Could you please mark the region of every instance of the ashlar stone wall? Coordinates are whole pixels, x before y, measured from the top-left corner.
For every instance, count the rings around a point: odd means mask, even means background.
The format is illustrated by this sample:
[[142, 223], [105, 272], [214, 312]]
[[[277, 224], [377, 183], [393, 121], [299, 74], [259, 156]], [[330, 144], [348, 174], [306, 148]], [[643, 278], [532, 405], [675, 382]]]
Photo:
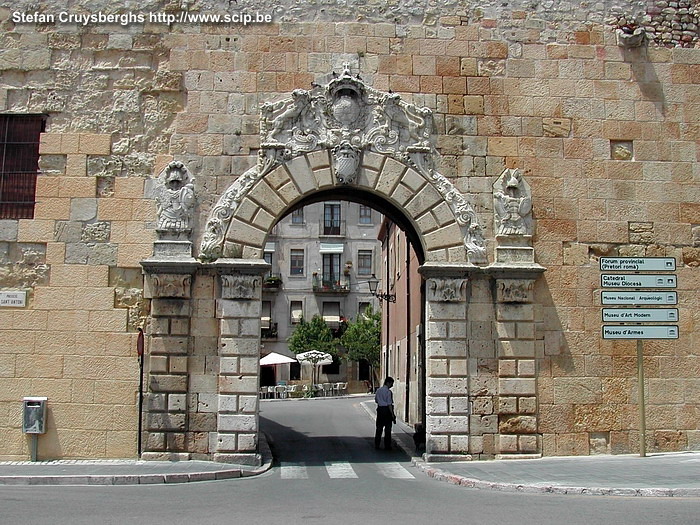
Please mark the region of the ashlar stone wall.
[[[186, 378], [186, 392], [169, 390], [165, 399], [152, 399], [164, 413], [189, 414], [171, 436], [155, 436], [204, 454], [213, 450], [212, 435], [235, 425], [210, 377], [251, 364], [220, 353], [220, 324], [214, 302], [218, 276], [197, 276], [192, 283], [190, 319], [156, 315], [144, 295], [139, 263], [152, 255], [156, 209], [145, 184], [173, 159], [181, 160], [196, 177], [197, 211], [194, 245], [198, 247], [204, 225], [219, 196], [257, 159], [260, 104], [325, 81], [345, 63], [374, 88], [399, 93], [405, 101], [433, 109], [440, 171], [471, 199], [484, 230], [490, 254], [494, 249], [492, 184], [506, 168], [520, 168], [532, 188], [536, 261], [547, 270], [534, 286], [532, 302], [508, 309], [498, 303], [496, 289], [476, 278], [469, 283], [471, 302], [465, 309], [468, 338], [453, 368], [466, 365], [470, 391], [427, 394], [471, 432], [472, 453], [486, 457], [512, 451], [550, 455], [633, 452], [638, 440], [634, 342], [602, 341], [599, 256], [674, 256], [678, 263], [680, 338], [673, 342], [645, 342], [648, 401], [648, 450], [685, 450], [699, 447], [698, 266], [700, 262], [700, 49], [648, 42], [637, 48], [618, 47], [613, 16], [646, 14], [647, 2], [622, 2], [584, 8], [575, 2], [487, 3], [411, 1], [386, 7], [263, 2], [238, 4], [273, 14], [274, 23], [254, 25], [133, 23], [128, 25], [14, 23], [11, 16], [20, 9], [29, 12], [30, 2], [0, 2], [0, 112], [46, 114], [34, 219], [0, 220], [0, 287], [29, 291], [25, 309], [0, 308], [0, 459], [24, 459], [28, 449], [20, 430], [20, 400], [25, 394], [49, 397], [49, 433], [40, 440], [39, 457], [132, 457], [136, 450], [138, 368], [135, 329], [152, 313], [148, 332], [157, 338], [189, 334], [187, 355], [148, 353], [155, 371]], [[205, 1], [188, 5], [192, 13], [222, 12], [221, 3]], [[442, 441], [463, 451], [465, 442], [445, 431]], [[43, 6], [44, 11], [87, 9], [71, 3]], [[224, 394], [250, 411], [249, 394]], [[165, 2], [145, 1], [143, 12], [165, 10]], [[105, 1], [92, 6], [110, 13], [122, 9]], [[235, 445], [253, 448], [254, 437], [249, 435]], [[426, 334], [439, 339], [445, 334], [427, 327]], [[528, 425], [537, 414], [535, 433]]]

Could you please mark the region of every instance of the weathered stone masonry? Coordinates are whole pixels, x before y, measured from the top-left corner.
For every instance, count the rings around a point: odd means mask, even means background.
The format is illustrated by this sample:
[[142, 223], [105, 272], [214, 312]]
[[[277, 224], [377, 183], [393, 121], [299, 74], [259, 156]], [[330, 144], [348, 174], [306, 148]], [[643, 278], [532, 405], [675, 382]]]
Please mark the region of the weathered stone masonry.
[[[344, 72], [343, 63], [371, 89], [399, 94], [403, 102], [432, 110], [432, 136], [439, 159], [436, 168], [474, 210], [473, 221], [482, 227], [486, 261], [468, 265], [464, 231], [442, 193], [409, 164], [365, 150], [355, 182], [402, 208], [424, 240], [429, 256], [424, 275], [428, 293], [427, 308], [436, 318], [427, 324], [431, 453], [460, 456], [621, 453], [637, 450], [634, 343], [600, 339], [599, 256], [674, 256], [678, 262], [680, 340], [646, 342], [648, 450], [697, 449], [700, 389], [697, 322], [700, 249], [700, 86], [700, 51], [697, 46], [697, 3], [616, 2], [615, 9], [570, 2], [483, 2], [410, 0], [378, 8], [372, 3], [355, 6], [238, 1], [239, 7], [271, 12], [275, 23], [251, 26], [134, 24], [127, 26], [14, 24], [10, 18], [15, 10], [29, 10], [30, 2], [0, 3], [0, 112], [48, 114], [46, 133], [42, 135], [34, 219], [0, 220], [0, 287], [28, 290], [26, 309], [0, 308], [0, 459], [25, 459], [28, 447], [19, 429], [19, 401], [23, 395], [47, 395], [50, 407], [49, 431], [40, 445], [40, 457], [125, 457], [136, 452], [136, 328], [148, 318], [149, 417], [144, 420], [148, 453], [256, 461], [257, 297], [230, 296], [231, 275], [254, 280], [261, 268], [191, 261], [189, 268], [145, 263], [145, 283], [138, 279], [142, 261], [154, 259], [157, 219], [153, 179], [176, 159], [195, 175], [192, 246], [200, 247], [217, 202], [259, 161], [262, 102], [276, 103]], [[260, 258], [265, 235], [275, 218], [298, 199], [336, 183], [330, 148], [311, 152], [298, 151], [268, 172], [237, 206], [234, 227], [226, 230], [221, 247], [228, 262]], [[500, 234], [494, 220], [500, 204], [513, 211], [512, 195], [495, 203], [496, 182], [517, 169], [532, 189], [532, 243], [508, 237], [520, 222], [516, 216]], [[535, 252], [529, 272], [498, 267], [499, 254], [527, 256], [530, 245]], [[634, 46], [616, 31], [632, 21], [647, 31]], [[202, 12], [220, 12], [219, 3], [206, 0], [188, 8]], [[164, 10], [164, 2], [142, 1], [143, 11]], [[109, 12], [120, 8], [97, 0], [91, 7]], [[54, 9], [82, 10], [72, 1]]]

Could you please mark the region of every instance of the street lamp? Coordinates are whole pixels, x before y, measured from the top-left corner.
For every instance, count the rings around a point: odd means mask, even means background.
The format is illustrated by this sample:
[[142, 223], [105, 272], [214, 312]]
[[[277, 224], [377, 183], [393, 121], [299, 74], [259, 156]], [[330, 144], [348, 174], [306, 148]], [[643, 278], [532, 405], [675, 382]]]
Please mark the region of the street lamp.
[[371, 277], [367, 280], [368, 284], [370, 293], [374, 296], [381, 300], [394, 303], [396, 302], [396, 295], [394, 294], [379, 293], [377, 292], [379, 281], [373, 273]]

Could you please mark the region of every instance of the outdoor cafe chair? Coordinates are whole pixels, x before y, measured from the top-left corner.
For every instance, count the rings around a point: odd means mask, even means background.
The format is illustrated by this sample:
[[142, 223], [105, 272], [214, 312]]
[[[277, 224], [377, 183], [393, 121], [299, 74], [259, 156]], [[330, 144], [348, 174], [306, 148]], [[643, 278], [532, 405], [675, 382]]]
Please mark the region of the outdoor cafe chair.
[[286, 398], [287, 396], [287, 389], [286, 385], [279, 385], [275, 387], [274, 386], [275, 390], [276, 397], [281, 398]]
[[259, 392], [260, 398], [263, 399], [267, 398], [268, 396], [268, 388], [266, 387], [260, 387]]
[[327, 396], [332, 395], [333, 391], [333, 385], [330, 383], [323, 383], [322, 386], [324, 392], [324, 396]]
[[297, 390], [297, 386], [299, 385], [287, 385], [286, 388], [286, 394], [289, 395], [289, 393], [296, 392]]

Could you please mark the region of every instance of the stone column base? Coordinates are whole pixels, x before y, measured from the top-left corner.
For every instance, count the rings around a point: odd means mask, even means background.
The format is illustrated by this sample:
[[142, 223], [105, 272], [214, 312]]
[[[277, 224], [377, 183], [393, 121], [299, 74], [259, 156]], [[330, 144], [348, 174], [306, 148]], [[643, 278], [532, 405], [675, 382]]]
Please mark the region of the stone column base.
[[141, 459], [147, 461], [187, 461], [191, 460], [191, 453], [160, 452], [145, 452], [141, 454]]
[[472, 454], [444, 454], [426, 453], [422, 456], [424, 461], [429, 462], [444, 462], [467, 461], [472, 461], [473, 459]]
[[495, 457], [496, 460], [509, 460], [530, 459], [538, 459], [542, 458], [542, 454], [538, 453], [531, 454], [496, 454]]
[[256, 453], [248, 453], [250, 454], [242, 453], [215, 453], [213, 456], [213, 461], [221, 463], [228, 463], [252, 466], [260, 466], [263, 464], [261, 455]]

